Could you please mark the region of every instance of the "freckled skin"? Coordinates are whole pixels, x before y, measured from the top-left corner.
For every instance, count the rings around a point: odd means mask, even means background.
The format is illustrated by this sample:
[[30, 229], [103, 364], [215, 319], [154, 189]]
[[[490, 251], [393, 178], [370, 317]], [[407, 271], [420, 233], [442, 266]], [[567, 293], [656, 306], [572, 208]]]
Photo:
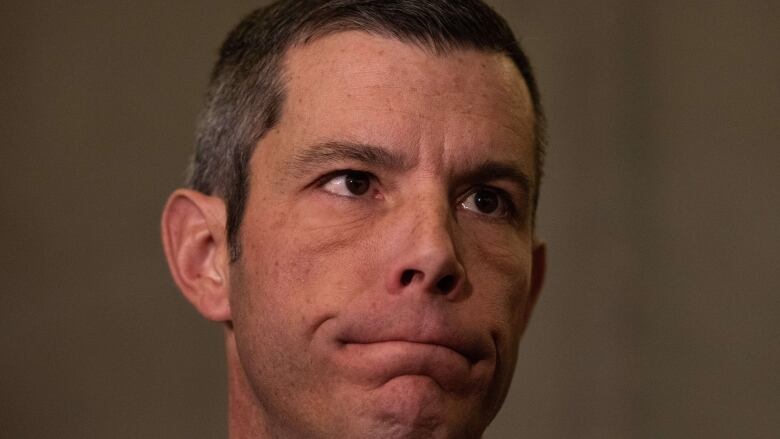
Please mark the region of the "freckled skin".
[[[506, 57], [468, 50], [439, 56], [400, 42], [355, 31], [331, 35], [291, 50], [286, 57], [286, 99], [279, 125], [261, 140], [250, 162], [250, 189], [240, 235], [243, 254], [230, 271], [232, 328], [227, 334], [230, 378], [232, 437], [366, 438], [427, 437], [444, 438], [479, 437], [500, 407], [512, 379], [519, 339], [527, 322], [537, 285], [533, 285], [534, 247], [529, 196], [524, 195], [520, 221], [494, 220], [458, 207], [457, 199], [471, 188], [457, 186], [454, 179], [476, 163], [489, 159], [515, 163], [533, 177], [533, 116], [527, 89], [515, 68]], [[355, 161], [332, 162], [293, 178], [285, 166], [303, 147], [332, 139], [379, 145], [408, 157], [411, 166], [404, 170], [370, 169]], [[382, 332], [388, 328], [415, 328], [420, 334], [447, 327], [480, 348], [477, 362], [436, 345], [345, 345], [339, 341], [348, 325], [357, 325], [362, 333]], [[375, 174], [371, 195], [357, 199], [330, 193], [315, 184], [322, 176], [344, 168]], [[434, 292], [436, 280], [450, 273], [457, 278], [455, 290], [445, 295]], [[399, 275], [410, 268], [418, 273], [407, 286], [401, 283]]]

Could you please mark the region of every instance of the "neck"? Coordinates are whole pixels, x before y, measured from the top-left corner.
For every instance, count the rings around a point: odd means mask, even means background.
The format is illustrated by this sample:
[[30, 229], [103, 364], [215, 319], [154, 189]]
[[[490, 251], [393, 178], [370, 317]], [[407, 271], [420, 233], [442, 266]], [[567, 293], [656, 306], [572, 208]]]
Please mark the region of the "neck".
[[225, 339], [228, 375], [228, 413], [229, 439], [259, 439], [272, 437], [264, 421], [265, 417], [250, 385], [237, 353], [234, 334], [229, 327], [225, 332]]

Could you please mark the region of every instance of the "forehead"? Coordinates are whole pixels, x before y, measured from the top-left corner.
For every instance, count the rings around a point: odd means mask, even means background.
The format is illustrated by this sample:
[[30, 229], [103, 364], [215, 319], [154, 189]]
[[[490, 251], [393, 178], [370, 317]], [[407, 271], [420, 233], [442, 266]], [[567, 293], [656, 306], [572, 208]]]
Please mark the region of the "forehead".
[[[290, 49], [284, 59], [285, 102], [279, 124], [274, 133], [284, 132], [288, 139], [296, 139], [286, 147], [292, 150], [308, 142], [319, 142], [337, 139], [391, 146], [403, 150], [418, 160], [435, 157], [445, 161], [455, 155], [461, 160], [489, 152], [498, 155], [506, 153], [528, 164], [533, 163], [533, 109], [527, 88], [520, 74], [510, 59], [502, 54], [458, 49], [442, 54], [397, 40], [355, 31], [328, 35]], [[532, 166], [526, 166], [526, 173], [533, 175]]]

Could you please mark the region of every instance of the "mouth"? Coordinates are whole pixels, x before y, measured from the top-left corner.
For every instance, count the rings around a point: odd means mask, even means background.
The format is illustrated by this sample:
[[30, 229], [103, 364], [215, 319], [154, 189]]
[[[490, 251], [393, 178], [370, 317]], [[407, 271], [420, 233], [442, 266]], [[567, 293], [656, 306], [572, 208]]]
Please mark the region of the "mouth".
[[339, 369], [346, 372], [350, 376], [380, 386], [400, 377], [416, 376], [430, 378], [443, 389], [460, 392], [474, 384], [474, 364], [465, 356], [459, 352], [441, 344], [403, 340], [389, 339], [367, 342], [344, 342], [334, 359]]
[[347, 378], [371, 386], [381, 386], [396, 378], [412, 376], [430, 378], [444, 390], [462, 394], [468, 394], [491, 380], [495, 370], [497, 355], [494, 339], [489, 332], [473, 329], [454, 320], [447, 320], [441, 317], [431, 316], [400, 321], [395, 316], [387, 317], [382, 314], [375, 314], [371, 319], [357, 318], [344, 321], [325, 330], [332, 348], [329, 355], [337, 373], [344, 374]]
[[413, 350], [446, 351], [464, 358], [468, 363], [472, 365], [480, 361], [484, 356], [477, 350], [465, 343], [458, 343], [451, 340], [412, 338], [383, 338], [371, 339], [369, 336], [361, 339], [352, 339], [346, 338], [338, 339], [338, 343], [342, 346], [346, 347], [365, 348], [381, 348], [383, 347], [396, 350], [400, 349]]
[[401, 347], [412, 350], [417, 349], [427, 349], [433, 351], [442, 351], [460, 357], [471, 366], [485, 360], [489, 360], [495, 356], [495, 347], [493, 337], [489, 334], [484, 334], [480, 331], [470, 331], [463, 329], [462, 325], [429, 324], [424, 326], [416, 325], [374, 325], [346, 326], [334, 334], [336, 343], [340, 347], [371, 347], [378, 348], [385, 346]]

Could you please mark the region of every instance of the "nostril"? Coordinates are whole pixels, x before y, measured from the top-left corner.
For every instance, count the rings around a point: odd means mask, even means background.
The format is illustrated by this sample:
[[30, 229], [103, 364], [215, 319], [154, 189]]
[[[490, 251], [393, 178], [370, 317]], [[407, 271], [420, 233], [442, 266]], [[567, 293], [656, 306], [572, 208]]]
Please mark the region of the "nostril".
[[456, 284], [456, 280], [455, 276], [451, 275], [446, 275], [437, 282], [436, 286], [439, 292], [446, 294], [450, 293], [454, 289]]
[[411, 283], [417, 271], [409, 269], [404, 271], [403, 272], [401, 276], [401, 283], [403, 287], [407, 286]]

